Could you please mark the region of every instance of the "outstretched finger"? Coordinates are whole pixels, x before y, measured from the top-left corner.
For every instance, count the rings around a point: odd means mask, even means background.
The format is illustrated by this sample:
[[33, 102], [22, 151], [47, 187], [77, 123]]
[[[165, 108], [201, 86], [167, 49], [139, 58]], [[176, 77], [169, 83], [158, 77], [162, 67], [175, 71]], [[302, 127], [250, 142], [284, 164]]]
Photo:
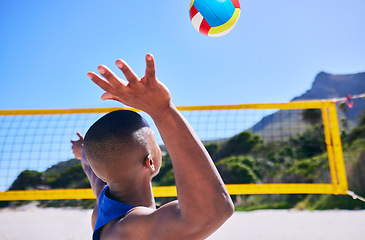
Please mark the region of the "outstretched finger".
[[117, 59], [115, 63], [121, 71], [122, 71], [126, 78], [130, 83], [134, 83], [138, 81], [139, 80], [138, 76], [137, 76], [126, 62], [120, 59]]
[[101, 98], [103, 101], [106, 100], [115, 100], [120, 102], [123, 103], [123, 100], [121, 98], [114, 95], [108, 92], [105, 92], [101, 97]]
[[77, 134], [77, 136], [81, 139], [79, 140], [83, 140], [84, 137], [83, 136], [80, 132], [75, 133]]
[[99, 65], [97, 69], [102, 76], [116, 89], [120, 89], [127, 85], [127, 82], [123, 80], [122, 80], [112, 71], [107, 67], [104, 65]]
[[105, 91], [117, 95], [118, 93], [118, 91], [107, 81], [103, 79], [95, 73], [91, 72], [90, 71], [87, 75], [92, 81]]
[[146, 77], [148, 81], [155, 80], [155, 66], [154, 59], [152, 54], [147, 54], [146, 57], [146, 68], [145, 77]]

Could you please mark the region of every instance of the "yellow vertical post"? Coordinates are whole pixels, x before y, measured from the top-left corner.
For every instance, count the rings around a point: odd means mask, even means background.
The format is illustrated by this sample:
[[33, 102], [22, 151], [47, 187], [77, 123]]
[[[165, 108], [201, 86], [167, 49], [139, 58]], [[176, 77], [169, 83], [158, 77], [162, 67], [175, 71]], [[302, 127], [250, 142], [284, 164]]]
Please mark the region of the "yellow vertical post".
[[345, 166], [344, 161], [342, 146], [340, 135], [340, 131], [338, 121], [337, 111], [335, 102], [332, 102], [329, 107], [329, 116], [330, 128], [333, 146], [334, 153], [334, 157], [336, 169], [339, 188], [337, 193], [342, 193], [347, 191], [348, 189], [348, 185]]
[[327, 151], [329, 164], [331, 179], [332, 184], [335, 190], [338, 186], [337, 172], [335, 163], [333, 146], [331, 132], [330, 130], [329, 117], [328, 105], [325, 106], [321, 108], [324, 131], [325, 140]]

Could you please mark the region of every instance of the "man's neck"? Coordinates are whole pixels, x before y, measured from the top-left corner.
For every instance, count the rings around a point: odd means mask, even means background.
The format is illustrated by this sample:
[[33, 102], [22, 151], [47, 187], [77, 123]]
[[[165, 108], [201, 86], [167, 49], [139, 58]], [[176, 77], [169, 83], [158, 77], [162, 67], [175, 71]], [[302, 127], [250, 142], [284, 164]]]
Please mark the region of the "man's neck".
[[142, 184], [136, 184], [114, 183], [108, 183], [109, 189], [109, 197], [117, 201], [125, 203], [132, 206], [142, 206], [150, 208], [156, 208], [152, 190], [152, 186], [150, 180], [148, 183]]

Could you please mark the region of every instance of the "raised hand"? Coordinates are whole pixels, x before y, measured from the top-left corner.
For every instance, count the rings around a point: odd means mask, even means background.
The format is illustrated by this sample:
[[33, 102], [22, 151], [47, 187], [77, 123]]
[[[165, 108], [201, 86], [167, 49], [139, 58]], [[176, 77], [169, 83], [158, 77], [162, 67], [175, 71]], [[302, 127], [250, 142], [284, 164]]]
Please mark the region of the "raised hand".
[[116, 64], [123, 73], [126, 79], [126, 80], [121, 79], [105, 65], [98, 66], [97, 70], [104, 78], [93, 72], [89, 72], [87, 76], [102, 89], [106, 91], [102, 96], [102, 100], [111, 99], [118, 101], [128, 106], [142, 110], [154, 117], [161, 115], [167, 108], [171, 106], [171, 95], [168, 89], [159, 81], [157, 79], [155, 75], [155, 64], [153, 56], [150, 54], [146, 54], [146, 69], [144, 77], [140, 78], [136, 75], [126, 62], [120, 59], [116, 61]]
[[83, 145], [84, 141], [83, 135], [79, 132], [76, 133], [79, 138], [79, 140], [71, 140], [72, 146], [72, 150], [75, 157], [76, 158], [81, 160], [82, 158]]

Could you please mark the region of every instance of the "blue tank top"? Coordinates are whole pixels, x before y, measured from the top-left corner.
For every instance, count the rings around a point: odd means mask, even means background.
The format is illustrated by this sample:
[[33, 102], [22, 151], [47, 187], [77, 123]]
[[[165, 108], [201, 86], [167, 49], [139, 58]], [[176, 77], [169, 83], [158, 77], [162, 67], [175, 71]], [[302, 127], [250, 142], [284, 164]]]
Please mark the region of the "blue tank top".
[[105, 193], [109, 188], [109, 186], [106, 186], [101, 193], [99, 199], [97, 217], [97, 219], [93, 234], [93, 240], [100, 240], [100, 234], [103, 226], [115, 219], [123, 216], [130, 210], [134, 208], [134, 207], [124, 203], [113, 200], [107, 197]]

